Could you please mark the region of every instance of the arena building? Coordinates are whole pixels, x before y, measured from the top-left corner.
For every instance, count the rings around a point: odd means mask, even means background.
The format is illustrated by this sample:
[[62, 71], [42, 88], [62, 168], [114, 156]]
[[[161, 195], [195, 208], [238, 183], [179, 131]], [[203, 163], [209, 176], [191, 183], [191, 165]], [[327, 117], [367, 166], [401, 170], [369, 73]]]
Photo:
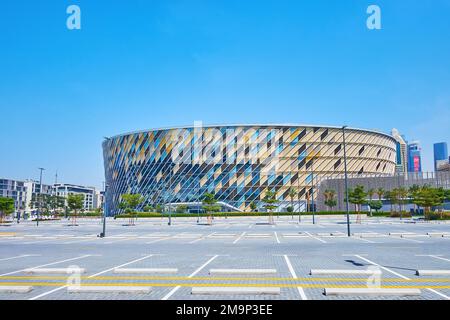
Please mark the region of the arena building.
[[[204, 193], [214, 193], [221, 204], [224, 210], [249, 211], [254, 204], [259, 210], [263, 210], [263, 199], [267, 191], [274, 191], [279, 201], [279, 210], [284, 210], [288, 204], [293, 204], [296, 210], [306, 210], [317, 196], [320, 181], [332, 178], [342, 178], [344, 171], [344, 150], [343, 146], [344, 130], [340, 127], [300, 125], [232, 125], [202, 126], [197, 125], [190, 127], [167, 128], [142, 131], [124, 134], [104, 139], [103, 148], [106, 182], [108, 189], [106, 195], [107, 213], [111, 215], [120, 213], [119, 204], [123, 193], [140, 193], [145, 199], [140, 208], [146, 205], [168, 207], [186, 204], [192, 209], [200, 204]], [[345, 135], [347, 162], [347, 170], [352, 176], [369, 174], [381, 176], [394, 174], [396, 163], [396, 140], [388, 134], [375, 131], [352, 128], [345, 128]], [[296, 190], [295, 197], [290, 196], [290, 190]]]

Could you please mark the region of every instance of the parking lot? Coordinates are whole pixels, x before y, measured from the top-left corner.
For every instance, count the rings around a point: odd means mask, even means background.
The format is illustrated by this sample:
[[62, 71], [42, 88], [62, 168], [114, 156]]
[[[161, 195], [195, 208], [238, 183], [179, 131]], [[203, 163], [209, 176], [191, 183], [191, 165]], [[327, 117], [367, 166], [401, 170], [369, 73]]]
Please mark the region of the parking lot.
[[197, 217], [172, 219], [173, 224], [169, 227], [166, 219], [138, 219], [135, 226], [126, 226], [128, 220], [108, 219], [105, 239], [97, 237], [102, 228], [100, 219], [80, 219], [77, 226], [69, 226], [69, 220], [41, 222], [37, 228], [35, 221], [0, 227], [0, 299], [133, 299], [175, 300], [180, 299], [256, 299], [306, 300], [327, 299], [450, 299], [450, 224], [443, 222], [421, 222], [384, 218], [363, 219], [361, 224], [351, 223], [352, 238], [346, 237], [347, 227], [344, 217], [319, 217], [314, 226], [310, 217], [303, 217], [300, 224], [297, 217], [283, 216], [275, 219], [276, 225], [267, 225], [267, 217], [215, 218], [212, 226], [206, 224], [206, 218], [197, 223]]

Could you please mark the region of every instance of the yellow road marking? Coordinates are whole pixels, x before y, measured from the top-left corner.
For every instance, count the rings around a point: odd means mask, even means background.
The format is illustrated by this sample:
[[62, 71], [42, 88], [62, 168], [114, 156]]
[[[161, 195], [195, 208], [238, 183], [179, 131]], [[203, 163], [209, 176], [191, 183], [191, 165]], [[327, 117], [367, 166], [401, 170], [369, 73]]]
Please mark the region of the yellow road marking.
[[[191, 277], [191, 278], [183, 276], [95, 276], [97, 277], [82, 276], [81, 279], [102, 280], [197, 280], [220, 281], [287, 281], [291, 282], [306, 281], [322, 281], [326, 282], [333, 281], [340, 282], [344, 281], [353, 282], [366, 282], [368, 278], [311, 278], [307, 277], [292, 279], [294, 278], [272, 277], [226, 277], [217, 277], [213, 276], [205, 277]], [[3, 280], [66, 280], [68, 276], [0, 276], [0, 281]], [[412, 280], [395, 278], [384, 278], [380, 281], [389, 282], [401, 282], [405, 283], [428, 282], [450, 282], [450, 278], [410, 279]]]
[[[98, 283], [85, 283], [80, 286], [138, 286], [161, 287], [172, 287], [176, 286], [187, 287], [218, 287], [216, 286], [225, 287], [274, 287], [293, 288], [298, 287], [298, 284], [291, 284], [277, 283], [267, 284], [237, 283], [233, 284], [227, 283], [223, 283], [219, 284], [215, 283], [122, 283]], [[16, 286], [27, 284], [28, 285], [48, 287], [61, 286], [67, 286], [65, 282], [60, 283], [40, 282], [6, 282], [1, 285]], [[450, 289], [450, 286], [408, 286], [386, 285], [379, 287], [385, 289], [398, 288], [405, 289], [409, 288], [422, 289]], [[332, 288], [367, 288], [367, 286], [362, 286], [334, 284], [326, 284], [327, 287]], [[324, 288], [324, 284], [303, 284], [302, 288]]]

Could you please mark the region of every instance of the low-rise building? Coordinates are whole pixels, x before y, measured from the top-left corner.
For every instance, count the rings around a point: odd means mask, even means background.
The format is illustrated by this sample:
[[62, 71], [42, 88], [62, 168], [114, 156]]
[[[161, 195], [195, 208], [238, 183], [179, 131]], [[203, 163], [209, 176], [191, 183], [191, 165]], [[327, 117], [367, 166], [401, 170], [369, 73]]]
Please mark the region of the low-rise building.
[[71, 184], [58, 183], [53, 185], [41, 184], [37, 181], [33, 180], [29, 180], [23, 181], [11, 179], [6, 179], [0, 178], [0, 197], [6, 197], [14, 199], [16, 211], [22, 210], [27, 213], [32, 214], [36, 209], [33, 205], [33, 201], [38, 194], [54, 195], [66, 198], [71, 194], [84, 194], [84, 210], [92, 210], [99, 207], [102, 207], [104, 202], [104, 191], [98, 191], [93, 187], [89, 187]]
[[63, 197], [67, 199], [68, 196], [74, 194], [80, 194], [84, 195], [84, 201], [83, 210], [92, 210], [95, 208], [95, 204], [96, 192], [95, 187], [89, 187], [77, 185], [69, 184], [59, 183], [53, 185], [53, 189], [52, 194], [54, 195]]
[[6, 197], [14, 199], [15, 208], [19, 209], [20, 208], [25, 209], [27, 201], [27, 190], [24, 182], [10, 179], [0, 179], [0, 197]]

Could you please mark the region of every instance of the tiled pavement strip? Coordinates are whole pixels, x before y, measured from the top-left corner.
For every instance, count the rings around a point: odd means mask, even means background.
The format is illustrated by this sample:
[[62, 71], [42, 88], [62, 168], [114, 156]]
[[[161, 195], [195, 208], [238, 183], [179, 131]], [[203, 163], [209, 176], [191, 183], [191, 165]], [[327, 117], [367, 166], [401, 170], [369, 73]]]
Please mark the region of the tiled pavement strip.
[[[68, 227], [64, 221], [42, 223], [39, 227], [27, 222], [0, 229], [0, 285], [33, 285], [33, 291], [25, 294], [12, 294], [0, 293], [0, 299], [231, 299], [425, 299], [447, 299], [450, 295], [450, 279], [443, 276], [419, 277], [414, 274], [417, 269], [450, 270], [450, 237], [411, 237], [389, 236], [390, 232], [408, 232], [423, 236], [428, 232], [450, 233], [450, 224], [414, 224], [389, 220], [369, 220], [360, 225], [352, 224], [352, 233], [374, 233], [380, 236], [363, 238], [355, 236], [351, 238], [339, 235], [347, 230], [342, 220], [319, 218], [319, 225], [313, 225], [305, 217], [300, 225], [289, 217], [275, 219], [277, 224], [273, 226], [258, 224], [265, 222], [265, 218], [241, 218], [215, 219], [213, 226], [196, 225], [196, 219], [173, 219], [174, 226], [167, 226], [167, 221], [138, 219], [135, 227], [125, 227], [121, 221], [109, 220], [107, 227], [107, 238], [101, 239], [95, 236], [102, 229], [98, 221], [80, 221], [80, 227]], [[417, 297], [369, 297], [357, 296], [331, 297], [323, 295], [323, 288], [367, 287], [367, 277], [343, 275], [327, 276], [309, 276], [310, 269], [364, 269], [373, 264], [382, 266], [382, 288], [419, 288], [423, 293]], [[81, 293], [66, 293], [67, 275], [28, 275], [21, 271], [27, 268], [46, 265], [66, 268], [76, 263], [87, 270], [87, 274], [81, 276], [81, 285], [124, 286], [150, 286], [153, 290], [148, 294]], [[252, 296], [190, 295], [190, 289], [194, 287], [281, 287], [281, 295]], [[276, 276], [235, 275], [213, 276], [208, 274], [210, 268], [251, 269], [277, 269]], [[119, 266], [138, 268], [178, 268], [178, 274], [172, 275], [151, 274], [147, 275], [114, 274], [113, 269]], [[326, 235], [332, 233], [338, 236]]]

